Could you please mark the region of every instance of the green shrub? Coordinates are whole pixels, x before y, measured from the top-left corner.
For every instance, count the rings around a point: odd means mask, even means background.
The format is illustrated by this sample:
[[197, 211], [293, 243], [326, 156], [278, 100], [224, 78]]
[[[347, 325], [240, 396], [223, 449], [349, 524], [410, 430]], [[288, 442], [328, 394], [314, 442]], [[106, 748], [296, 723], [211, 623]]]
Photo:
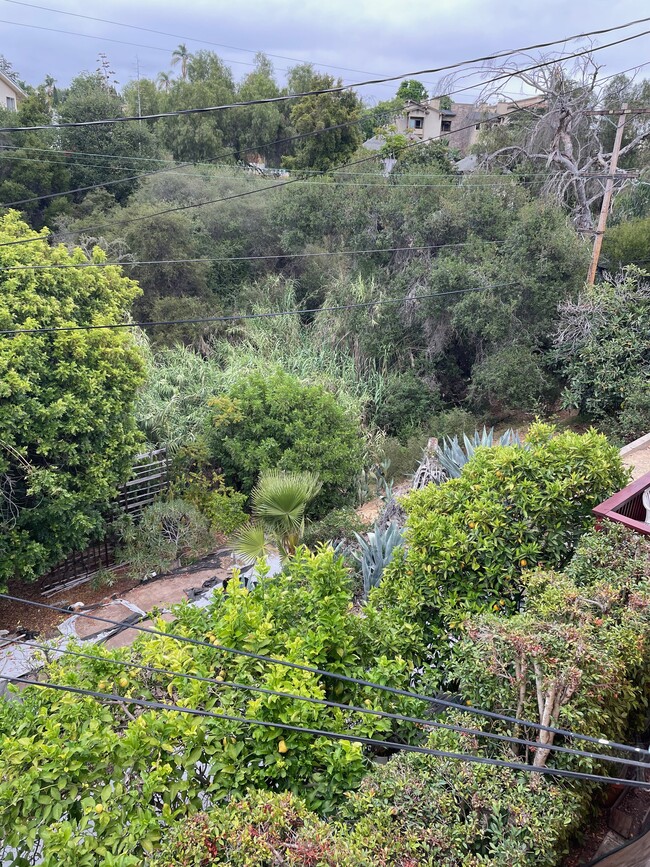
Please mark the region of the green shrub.
[[609, 435], [617, 441], [624, 444], [632, 441], [650, 431], [650, 369], [647, 375], [632, 377], [625, 383], [620, 410], [618, 417], [604, 419], [599, 426]]
[[372, 415], [372, 423], [383, 430], [390, 436], [397, 436], [401, 442], [405, 442], [410, 434], [421, 427], [426, 420], [440, 408], [439, 389], [435, 389], [411, 372], [393, 374], [388, 379], [380, 400], [376, 406]]
[[151, 867], [181, 867], [185, 865], [230, 865], [236, 867], [302, 867], [315, 864], [324, 867], [362, 867], [365, 863], [351, 853], [352, 846], [336, 836], [335, 829], [307, 809], [303, 801], [292, 795], [252, 791], [243, 799], [234, 799], [207, 814], [199, 814], [180, 826], [150, 862]]
[[[567, 563], [582, 533], [592, 525], [591, 509], [626, 483], [627, 476], [616, 449], [594, 430], [582, 435], [568, 431], [555, 436], [551, 427], [535, 423], [530, 429], [525, 448], [509, 446], [478, 449], [457, 479], [410, 494], [404, 503], [408, 514], [406, 537], [407, 553], [403, 562], [397, 558], [387, 569], [380, 587], [371, 592], [365, 622], [378, 643], [411, 657], [425, 648], [429, 631], [435, 636], [445, 623], [460, 619], [462, 611], [483, 611], [497, 603], [513, 609], [518, 602], [522, 572], [537, 564], [558, 568]], [[389, 618], [409, 624], [408, 629], [394, 629]]]
[[607, 419], [607, 425], [615, 425], [625, 413], [625, 434], [644, 425], [647, 418], [647, 384], [650, 378], [650, 293], [647, 282], [648, 273], [630, 267], [616, 283], [601, 283], [586, 289], [584, 295], [574, 304], [564, 305], [556, 339], [559, 367], [567, 382], [563, 398], [565, 406], [575, 407], [596, 420]]
[[469, 434], [473, 433], [478, 426], [477, 417], [463, 408], [453, 408], [433, 416], [429, 423], [430, 435], [437, 437], [440, 441], [444, 438], [452, 439], [456, 436], [461, 437], [464, 433]]
[[543, 369], [541, 355], [528, 346], [512, 344], [491, 354], [483, 361], [475, 365], [472, 369], [469, 397], [472, 403], [480, 408], [488, 408], [493, 412], [521, 412], [528, 413], [537, 411], [544, 400], [548, 397], [550, 389], [550, 379]]
[[326, 543], [330, 542], [335, 545], [341, 542], [348, 543], [355, 543], [355, 533], [365, 532], [369, 526], [361, 519], [354, 509], [349, 507], [331, 511], [318, 521], [307, 525], [303, 537], [303, 544], [309, 548], [313, 548], [319, 543]]
[[127, 525], [124, 530], [122, 547], [118, 556], [120, 561], [126, 561], [135, 573], [164, 572], [195, 560], [212, 549], [215, 541], [209, 527], [209, 521], [193, 503], [180, 499], [161, 500], [145, 508], [138, 522]]
[[290, 375], [277, 371], [270, 376], [254, 373], [231, 389], [227, 396], [213, 400], [211, 416], [207, 434], [210, 451], [215, 462], [223, 469], [227, 482], [250, 494], [261, 470], [275, 468], [288, 471], [309, 471], [318, 475], [324, 486], [311, 507], [311, 517], [321, 517], [331, 510], [345, 505], [353, 497], [357, 475], [361, 467], [362, 441], [358, 425], [338, 406], [334, 396], [319, 386], [306, 385]]
[[181, 476], [182, 480], [175, 483], [174, 490], [187, 501], [194, 504], [207, 519], [213, 532], [229, 535], [247, 522], [248, 516], [244, 508], [248, 497], [226, 485], [223, 476], [211, 470], [191, 471]]
[[410, 435], [403, 443], [397, 437], [386, 437], [379, 447], [378, 462], [380, 466], [382, 462], [387, 466], [386, 477], [398, 483], [415, 472], [420, 462], [429, 437], [425, 432]]
[[[582, 733], [619, 741], [625, 740], [632, 713], [644, 708], [650, 669], [650, 541], [626, 531], [608, 530], [586, 536], [565, 574], [534, 571], [523, 576], [526, 596], [525, 611], [507, 619], [494, 613], [470, 618], [464, 625], [464, 638], [455, 645], [450, 674], [457, 682], [464, 699], [477, 706], [501, 710], [516, 716], [560, 728], [579, 729]], [[585, 767], [571, 756], [552, 755], [553, 766]], [[553, 744], [553, 736], [522, 727], [525, 736]], [[548, 751], [537, 749], [534, 763], [545, 765]], [[593, 771], [603, 770], [598, 765], [591, 762]]]
[[[21, 702], [0, 700], [0, 859], [11, 850], [26, 864], [37, 846], [44, 867], [94, 867], [99, 863], [140, 864], [173, 823], [229, 798], [242, 799], [250, 788], [300, 792], [309, 808], [331, 815], [348, 790], [358, 787], [368, 765], [361, 745], [307, 734], [149, 709], [127, 713], [120, 705], [31, 686], [21, 692]], [[368, 737], [417, 740], [416, 726], [371, 716], [352, 715], [328, 706], [189, 680], [172, 673], [188, 673], [312, 697], [412, 715], [421, 712], [421, 703], [222, 651], [215, 647], [183, 644], [170, 637], [141, 635], [133, 646], [114, 651], [95, 645], [92, 653], [105, 658], [99, 661], [62, 656], [43, 672], [48, 681], [132, 697], [174, 702], [187, 707]], [[156, 629], [340, 672], [405, 689], [410, 675], [406, 661], [370, 652], [362, 640], [353, 606], [350, 575], [330, 548], [311, 555], [303, 547], [280, 575], [263, 581], [253, 593], [231, 582], [227, 594], [217, 594], [209, 609], [180, 605], [173, 625], [157, 620]], [[173, 674], [124, 669], [118, 662], [127, 659]]]

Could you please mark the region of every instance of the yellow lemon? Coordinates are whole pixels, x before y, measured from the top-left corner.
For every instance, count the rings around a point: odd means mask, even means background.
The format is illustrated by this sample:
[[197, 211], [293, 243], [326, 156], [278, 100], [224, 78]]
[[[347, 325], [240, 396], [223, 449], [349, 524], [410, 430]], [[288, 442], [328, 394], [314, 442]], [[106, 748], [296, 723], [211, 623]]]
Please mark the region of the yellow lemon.
[[522, 567], [526, 567], [527, 565], [527, 561], [526, 559], [522, 559], [520, 562], [520, 564]]
[[104, 806], [100, 803], [101, 804], [97, 804], [94, 809], [96, 813], [101, 814], [104, 810]]
[[283, 754], [287, 753], [288, 749], [288, 748], [284, 739], [282, 739], [279, 743], [278, 747], [278, 751], [282, 754]]
[[126, 677], [122, 677], [119, 682], [120, 686], [124, 688], [128, 687], [129, 683], [128, 679]]

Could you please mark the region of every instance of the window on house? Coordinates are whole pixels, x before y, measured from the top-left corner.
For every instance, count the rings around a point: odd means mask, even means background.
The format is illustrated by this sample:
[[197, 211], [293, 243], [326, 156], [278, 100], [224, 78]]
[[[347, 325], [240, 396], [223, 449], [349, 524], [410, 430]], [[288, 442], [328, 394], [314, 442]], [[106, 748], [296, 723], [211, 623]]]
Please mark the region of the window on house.
[[412, 129], [416, 129], [420, 130], [423, 129], [423, 123], [424, 119], [420, 117], [409, 117], [408, 122], [408, 127]]
[[8, 110], [16, 111], [16, 101], [14, 97], [7, 96], [6, 99], [6, 106]]
[[441, 132], [447, 132], [451, 131], [451, 121], [449, 120], [442, 120], [441, 123]]

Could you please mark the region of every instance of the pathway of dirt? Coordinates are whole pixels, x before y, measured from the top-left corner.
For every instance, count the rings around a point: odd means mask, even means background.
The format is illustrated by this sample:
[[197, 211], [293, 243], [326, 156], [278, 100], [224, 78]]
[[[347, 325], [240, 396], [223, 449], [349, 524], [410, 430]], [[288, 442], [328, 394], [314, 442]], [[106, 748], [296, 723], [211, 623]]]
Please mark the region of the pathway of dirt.
[[625, 446], [621, 451], [621, 456], [624, 464], [631, 468], [633, 480], [639, 479], [642, 476], [650, 472], [650, 432], [644, 436]]

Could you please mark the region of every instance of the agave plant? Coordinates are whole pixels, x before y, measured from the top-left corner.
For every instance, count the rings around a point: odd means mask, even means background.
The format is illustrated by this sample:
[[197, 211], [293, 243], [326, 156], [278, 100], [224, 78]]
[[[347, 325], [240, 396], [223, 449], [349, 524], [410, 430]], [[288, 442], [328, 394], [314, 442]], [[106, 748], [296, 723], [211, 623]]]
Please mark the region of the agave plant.
[[[457, 435], [452, 439], [447, 438], [437, 447], [436, 452], [439, 462], [449, 478], [456, 478], [460, 476], [463, 467], [471, 458], [478, 447], [486, 446], [491, 447], [494, 443], [494, 428], [487, 430], [484, 425], [482, 433], [476, 430], [472, 438], [463, 433], [464, 447], [460, 444]], [[522, 445], [518, 432], [512, 429], [507, 429], [499, 439], [498, 444], [503, 446], [512, 445]]]
[[251, 495], [253, 520], [235, 534], [233, 541], [234, 550], [249, 564], [266, 555], [273, 546], [277, 548], [283, 561], [294, 552], [304, 532], [306, 508], [321, 489], [322, 484], [316, 474], [305, 472], [286, 473], [279, 470], [269, 470], [262, 473]]
[[355, 532], [356, 539], [360, 547], [360, 552], [353, 552], [352, 556], [360, 563], [363, 577], [363, 595], [366, 600], [371, 589], [379, 585], [384, 570], [391, 560], [395, 550], [403, 541], [403, 532], [399, 526], [391, 522], [384, 530], [375, 525], [375, 530], [367, 534], [367, 540]]

